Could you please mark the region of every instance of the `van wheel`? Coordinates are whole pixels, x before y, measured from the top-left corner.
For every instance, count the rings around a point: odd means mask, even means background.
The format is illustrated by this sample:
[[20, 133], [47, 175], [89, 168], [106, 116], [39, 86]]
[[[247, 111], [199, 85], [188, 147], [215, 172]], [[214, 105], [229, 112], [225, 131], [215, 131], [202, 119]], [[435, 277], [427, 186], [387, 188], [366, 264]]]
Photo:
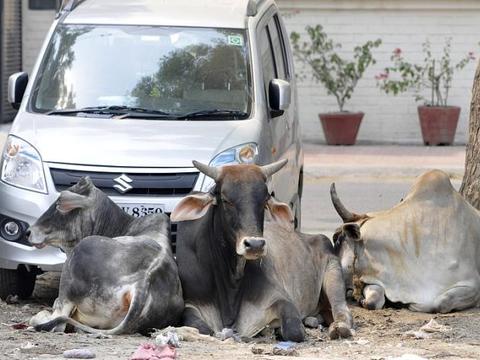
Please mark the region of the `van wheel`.
[[17, 270], [4, 269], [0, 269], [0, 298], [4, 300], [10, 295], [18, 295], [22, 299], [29, 298], [32, 294], [34, 289], [37, 273], [37, 269], [32, 267], [29, 271], [24, 265], [20, 265]]

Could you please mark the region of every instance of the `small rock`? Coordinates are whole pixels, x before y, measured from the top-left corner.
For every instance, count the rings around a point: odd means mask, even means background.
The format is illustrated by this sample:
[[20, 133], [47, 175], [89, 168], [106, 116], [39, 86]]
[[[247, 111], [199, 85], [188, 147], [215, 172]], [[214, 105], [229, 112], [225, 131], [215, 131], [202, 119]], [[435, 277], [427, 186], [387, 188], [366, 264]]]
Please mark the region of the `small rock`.
[[170, 345], [173, 347], [178, 348], [181, 346], [180, 343], [180, 339], [175, 328], [171, 327], [169, 327], [161, 331], [155, 338], [155, 343], [159, 346]]
[[299, 355], [295, 347], [296, 347], [296, 342], [287, 341], [285, 342], [280, 342], [274, 346], [273, 350], [273, 354], [275, 355], [288, 356], [297, 356]]
[[241, 340], [239, 336], [235, 333], [233, 329], [229, 328], [225, 328], [220, 332], [215, 333], [215, 337], [220, 340], [223, 341], [225, 341], [229, 339], [233, 339], [236, 342], [241, 342]]
[[5, 301], [6, 301], [6, 303], [10, 305], [15, 304], [19, 304], [19, 300], [18, 295], [10, 295], [12, 294], [8, 295]]
[[215, 337], [223, 341], [230, 338], [234, 336], [234, 332], [233, 329], [229, 328], [223, 328], [221, 332], [219, 332], [215, 333]]
[[304, 320], [304, 324], [306, 327], [315, 329], [319, 327], [320, 323], [318, 319], [315, 317], [306, 317]]
[[91, 359], [96, 357], [95, 353], [92, 350], [88, 349], [73, 349], [65, 351], [64, 350], [63, 356], [64, 358], [79, 359]]
[[29, 350], [36, 347], [37, 345], [34, 344], [30, 342], [25, 342], [27, 343], [24, 343], [20, 345], [20, 349], [23, 351], [24, 350]]
[[25, 311], [28, 311], [32, 308], [27, 304], [21, 307], [21, 309]]

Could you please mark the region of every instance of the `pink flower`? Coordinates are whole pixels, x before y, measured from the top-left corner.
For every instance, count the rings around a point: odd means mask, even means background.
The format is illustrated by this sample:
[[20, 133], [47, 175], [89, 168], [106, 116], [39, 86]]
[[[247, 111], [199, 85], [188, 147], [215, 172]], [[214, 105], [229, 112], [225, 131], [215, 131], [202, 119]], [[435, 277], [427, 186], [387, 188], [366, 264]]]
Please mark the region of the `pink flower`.
[[399, 57], [401, 55], [402, 51], [400, 48], [395, 48], [393, 52], [394, 56]]
[[377, 75], [376, 74], [375, 79], [378, 81], [384, 80], [388, 78], [388, 74], [386, 73], [381, 73]]
[[470, 51], [469, 53], [468, 51], [468, 56], [470, 60], [475, 60], [476, 57], [475, 56], [474, 52]]

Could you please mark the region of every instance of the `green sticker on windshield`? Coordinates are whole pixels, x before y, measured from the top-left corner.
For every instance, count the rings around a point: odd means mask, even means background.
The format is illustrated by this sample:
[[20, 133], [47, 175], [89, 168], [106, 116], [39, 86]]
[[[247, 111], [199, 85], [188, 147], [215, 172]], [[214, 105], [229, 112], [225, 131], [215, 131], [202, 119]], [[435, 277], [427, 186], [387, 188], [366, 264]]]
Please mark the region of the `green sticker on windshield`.
[[229, 45], [238, 46], [243, 46], [243, 37], [240, 35], [228, 35], [228, 43]]

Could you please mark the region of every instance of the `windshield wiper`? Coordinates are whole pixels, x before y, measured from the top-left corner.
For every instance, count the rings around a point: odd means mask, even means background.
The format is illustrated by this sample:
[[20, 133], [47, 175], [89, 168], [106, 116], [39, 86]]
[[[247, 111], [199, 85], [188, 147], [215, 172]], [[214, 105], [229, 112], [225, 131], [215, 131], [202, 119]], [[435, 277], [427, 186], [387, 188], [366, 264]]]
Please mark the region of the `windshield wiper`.
[[202, 110], [184, 114], [178, 115], [174, 118], [182, 120], [194, 119], [205, 118], [230, 117], [235, 120], [240, 119], [244, 119], [249, 116], [247, 112], [237, 110], [221, 109], [208, 109], [206, 110]]
[[48, 115], [73, 115], [83, 113], [87, 114], [108, 115], [117, 116], [121, 119], [128, 118], [168, 119], [177, 120], [203, 119], [223, 117], [231, 118], [235, 120], [240, 119], [244, 119], [249, 116], [246, 112], [237, 110], [221, 109], [208, 109], [182, 114], [169, 113], [160, 110], [148, 109], [139, 107], [121, 106], [114, 105], [110, 106], [86, 107], [78, 109], [53, 110], [46, 113]]
[[54, 110], [50, 111], [45, 114], [50, 115], [70, 115], [82, 113], [105, 115], [121, 115], [122, 118], [129, 117], [162, 117], [175, 118], [175, 114], [165, 112], [158, 110], [148, 109], [139, 107], [121, 106], [115, 106], [109, 106], [87, 107], [76, 109]]

